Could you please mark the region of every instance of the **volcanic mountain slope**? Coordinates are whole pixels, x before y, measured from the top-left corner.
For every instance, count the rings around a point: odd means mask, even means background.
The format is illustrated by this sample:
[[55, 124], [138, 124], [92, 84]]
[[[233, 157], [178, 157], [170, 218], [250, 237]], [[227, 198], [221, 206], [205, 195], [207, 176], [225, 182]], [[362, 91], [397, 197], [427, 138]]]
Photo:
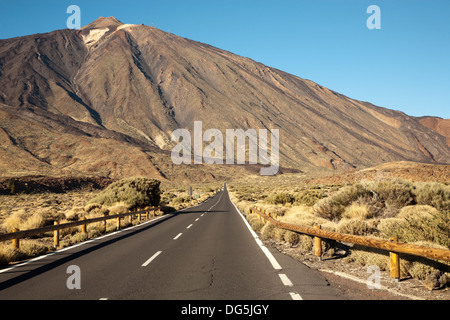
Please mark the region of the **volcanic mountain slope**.
[[[362, 168], [392, 161], [411, 161], [449, 163], [450, 149], [445, 137], [416, 119], [403, 113], [375, 106], [369, 103], [354, 100], [312, 82], [217, 48], [168, 33], [149, 26], [124, 24], [112, 17], [100, 18], [79, 30], [61, 30], [0, 41], [0, 157], [7, 160], [12, 148], [17, 156], [0, 165], [3, 175], [13, 172], [12, 168], [20, 167], [39, 171], [43, 167], [50, 171], [113, 175], [152, 174], [170, 176], [174, 166], [170, 164], [170, 151], [174, 144], [170, 139], [172, 131], [179, 128], [193, 129], [193, 121], [203, 121], [203, 129], [216, 128], [225, 133], [225, 129], [280, 129], [280, 166], [305, 171], [321, 168], [332, 169]], [[112, 156], [111, 149], [117, 146], [120, 156]], [[97, 152], [94, 159], [85, 156]], [[139, 160], [133, 158], [137, 155], [143, 156]]]

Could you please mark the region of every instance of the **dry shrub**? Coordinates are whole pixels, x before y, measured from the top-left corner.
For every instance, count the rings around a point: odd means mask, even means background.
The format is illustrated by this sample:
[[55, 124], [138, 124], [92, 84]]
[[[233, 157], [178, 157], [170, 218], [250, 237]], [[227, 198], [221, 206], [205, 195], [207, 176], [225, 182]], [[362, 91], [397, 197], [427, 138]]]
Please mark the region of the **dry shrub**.
[[345, 219], [340, 222], [337, 226], [336, 231], [340, 233], [356, 235], [362, 236], [366, 236], [373, 235], [377, 230], [366, 221], [359, 219]]
[[89, 213], [94, 210], [97, 209], [101, 209], [102, 207], [102, 205], [97, 203], [90, 203], [92, 204], [88, 204], [84, 207], [84, 211]]
[[247, 219], [250, 225], [254, 231], [259, 232], [264, 226], [265, 225], [263, 221], [259, 218], [257, 214], [249, 214], [248, 216], [247, 214]]
[[387, 218], [385, 219], [381, 219], [377, 226], [378, 231], [381, 232], [381, 236], [384, 238], [389, 238], [396, 235], [396, 230], [397, 230], [404, 227], [405, 221], [404, 219], [400, 218]]
[[320, 189], [312, 189], [308, 190], [303, 190], [298, 192], [293, 195], [294, 199], [293, 204], [296, 205], [301, 205], [312, 206], [315, 204], [321, 199], [325, 197], [325, 191]]
[[396, 236], [400, 242], [404, 242], [413, 243], [419, 241], [426, 241], [450, 248], [450, 240], [449, 236], [450, 224], [450, 210], [446, 212], [437, 211], [430, 217], [427, 215], [415, 215], [402, 218], [396, 218], [384, 219], [378, 224], [378, 228], [382, 233], [387, 238]]
[[299, 241], [299, 234], [296, 233], [288, 230], [284, 234], [284, 240], [292, 245], [296, 245]]
[[287, 230], [279, 228], [276, 228], [274, 232], [274, 235], [275, 239], [280, 241], [284, 241], [284, 237]]
[[408, 205], [414, 203], [413, 184], [408, 181], [400, 179], [391, 179], [375, 182], [370, 188], [386, 206], [401, 208]]
[[434, 207], [439, 210], [448, 210], [450, 207], [450, 186], [435, 182], [429, 182], [425, 183], [417, 183], [415, 190], [413, 192], [415, 196], [417, 204], [425, 205], [429, 205]]
[[44, 216], [41, 214], [37, 212], [35, 212], [22, 223], [21, 229], [26, 230], [34, 229], [38, 228], [43, 227], [45, 223]]
[[10, 243], [0, 243], [0, 266], [6, 265], [10, 262], [15, 261], [17, 261], [20, 255], [20, 253], [18, 250], [13, 248]]
[[345, 211], [346, 207], [356, 200], [360, 197], [367, 195], [371, 196], [371, 193], [361, 184], [356, 184], [343, 187], [333, 194], [326, 198], [319, 200], [314, 206], [314, 211], [317, 216], [324, 218], [331, 221], [339, 221]]
[[273, 205], [261, 204], [257, 206], [262, 209], [267, 214], [271, 214], [269, 215], [279, 217], [285, 215], [285, 212], [289, 209], [285, 206], [277, 205]]
[[[383, 214], [384, 217], [395, 216], [402, 207], [413, 204], [415, 200], [413, 191], [415, 186], [410, 182], [398, 179], [392, 179], [368, 183], [357, 183], [340, 188], [338, 191], [324, 199], [319, 200], [314, 206], [314, 211], [316, 215], [331, 221], [338, 221], [342, 218], [348, 207], [354, 204], [354, 208], [348, 210], [355, 210], [354, 215], [367, 215], [367, 219]], [[352, 217], [352, 213], [348, 211], [347, 216]]]
[[267, 197], [266, 196], [265, 202], [271, 204], [283, 204], [281, 205], [287, 204], [291, 204], [293, 203], [295, 199], [288, 193], [287, 192], [284, 192], [280, 193], [272, 194]]
[[117, 204], [108, 208], [109, 214], [111, 215], [127, 213], [129, 210], [129, 209], [126, 204], [121, 203], [117, 203]]
[[0, 243], [0, 265], [6, 265], [12, 262], [27, 259], [41, 255], [49, 251], [51, 247], [46, 246], [36, 240], [22, 239], [20, 241], [20, 248], [18, 249], [12, 247], [10, 243]]
[[402, 208], [396, 217], [398, 218], [402, 218], [406, 219], [410, 218], [417, 219], [423, 218], [430, 219], [434, 216], [439, 215], [439, 213], [437, 209], [429, 205], [410, 205], [412, 206], [407, 206]]
[[363, 220], [368, 219], [374, 217], [374, 213], [367, 204], [357, 202], [353, 202], [350, 206], [346, 208], [343, 214], [343, 218], [348, 219], [358, 219]]
[[373, 266], [371, 265], [377, 266], [382, 270], [389, 270], [390, 263], [389, 260], [389, 255], [384, 253], [373, 252], [361, 250], [352, 250], [351, 255], [351, 259], [356, 262], [363, 266]]
[[313, 250], [314, 246], [314, 242], [313, 237], [307, 235], [301, 234], [299, 234], [298, 237], [298, 245], [297, 247], [303, 252], [310, 252]]
[[84, 207], [74, 207], [69, 210], [65, 212], [65, 219], [69, 221], [78, 221], [80, 218], [85, 216], [86, 214]]
[[12, 214], [5, 219], [4, 220], [2, 225], [4, 229], [8, 232], [13, 232], [13, 229], [18, 228], [20, 229], [22, 225], [23, 220], [23, 216], [25, 213], [24, 209], [19, 211], [13, 212]]
[[15, 227], [21, 230], [28, 230], [42, 227], [48, 225], [53, 224], [53, 221], [59, 216], [52, 211], [55, 211], [50, 209], [44, 208], [38, 208], [29, 213], [24, 210], [15, 211], [3, 221], [2, 227], [8, 232], [12, 232]]
[[306, 206], [299, 206], [290, 208], [286, 211], [285, 215], [279, 219], [282, 222], [301, 225], [304, 226], [314, 226], [319, 224], [324, 229], [331, 231], [335, 231], [335, 223], [329, 221], [325, 219], [315, 216], [312, 212], [311, 208]]
[[266, 222], [264, 226], [261, 229], [261, 236], [262, 238], [267, 240], [270, 239], [274, 239], [275, 237], [275, 231], [276, 227], [271, 223], [270, 222]]

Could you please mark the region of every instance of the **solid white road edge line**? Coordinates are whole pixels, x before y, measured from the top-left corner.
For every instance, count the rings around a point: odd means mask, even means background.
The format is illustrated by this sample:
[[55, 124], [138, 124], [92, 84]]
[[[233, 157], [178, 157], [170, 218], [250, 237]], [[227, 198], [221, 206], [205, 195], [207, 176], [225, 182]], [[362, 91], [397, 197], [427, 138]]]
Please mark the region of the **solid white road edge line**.
[[247, 220], [237, 207], [231, 200], [231, 198], [230, 197], [230, 202], [232, 203], [236, 210], [240, 215], [248, 229], [261, 249], [263, 251], [275, 270], [281, 270], [282, 268], [274, 257], [268, 249], [264, 246], [262, 242], [254, 231], [249, 224]]
[[[266, 255], [267, 259], [268, 258], [275, 270], [281, 270], [282, 268], [279, 264], [275, 258], [268, 249], [264, 246], [262, 242], [254, 231], [249, 224], [246, 218], [245, 217], [233, 202], [228, 192], [230, 202], [232, 203], [236, 210], [240, 215], [248, 229], [261, 249]], [[293, 300], [303, 300], [300, 294], [299, 294], [295, 292], [290, 292], [289, 294]], [[284, 279], [286, 282], [286, 278], [289, 281], [290, 285], [293, 285], [291, 281], [288, 279], [286, 275], [284, 275], [285, 279]], [[283, 278], [279, 275], [281, 279], [282, 282], [287, 286], [283, 280]]]

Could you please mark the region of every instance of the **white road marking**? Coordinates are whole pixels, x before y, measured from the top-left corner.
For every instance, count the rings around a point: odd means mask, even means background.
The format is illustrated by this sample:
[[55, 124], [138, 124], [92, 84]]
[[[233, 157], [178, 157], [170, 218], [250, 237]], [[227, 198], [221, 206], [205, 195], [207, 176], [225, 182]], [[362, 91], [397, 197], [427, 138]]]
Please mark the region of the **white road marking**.
[[179, 233], [176, 237], [173, 238], [173, 240], [177, 240], [182, 234], [183, 233]]
[[190, 224], [187, 228], [188, 229], [194, 224]]
[[159, 251], [157, 252], [143, 264], [142, 263], [142, 267], [145, 267], [151, 262], [160, 254], [161, 254], [162, 251]]
[[301, 296], [297, 293], [294, 292], [290, 292], [290, 295], [293, 300], [303, 300]]
[[289, 286], [292, 287], [293, 285], [293, 284], [290, 280], [286, 275], [287, 274], [279, 274], [279, 276], [282, 282], [285, 286]]
[[236, 210], [240, 215], [244, 222], [247, 227], [257, 243], [268, 259], [271, 263], [274, 269], [277, 270], [281, 270], [282, 268], [279, 264], [275, 258], [268, 249], [264, 246], [262, 242], [254, 231], [249, 224], [247, 220], [244, 216], [236, 206], [231, 200], [231, 198], [230, 197], [230, 202], [232, 203]]

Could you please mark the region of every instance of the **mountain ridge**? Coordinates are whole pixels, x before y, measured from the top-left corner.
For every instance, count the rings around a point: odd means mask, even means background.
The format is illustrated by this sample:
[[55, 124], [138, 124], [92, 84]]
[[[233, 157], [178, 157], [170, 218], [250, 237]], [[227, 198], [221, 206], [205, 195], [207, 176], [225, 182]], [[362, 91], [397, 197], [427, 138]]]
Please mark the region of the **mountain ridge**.
[[[446, 137], [419, 119], [402, 113], [353, 99], [313, 82], [210, 45], [173, 35], [149, 26], [125, 24], [112, 17], [98, 19], [78, 30], [57, 30], [50, 33], [0, 40], [0, 110], [21, 119], [20, 126], [27, 127], [26, 123], [43, 121], [56, 140], [60, 131], [72, 135], [85, 135], [92, 139], [107, 139], [139, 150], [150, 158], [162, 157], [154, 167], [163, 176], [170, 176], [169, 171], [174, 170], [168, 155], [174, 144], [170, 138], [171, 131], [180, 128], [193, 129], [194, 120], [202, 121], [204, 128], [217, 128], [223, 132], [227, 129], [280, 129], [280, 166], [297, 172], [320, 169], [329, 170], [353, 170], [393, 161], [415, 161], [429, 163], [449, 163], [450, 150]], [[15, 141], [28, 141], [22, 144], [23, 149], [37, 155], [36, 161], [42, 161], [36, 141], [24, 138], [21, 132], [12, 133], [4, 120], [0, 126]], [[79, 173], [113, 174], [114, 168], [87, 171], [88, 162]], [[3, 176], [8, 173], [8, 166], [4, 165], [0, 172]], [[77, 149], [74, 145], [68, 148], [77, 156]], [[133, 170], [125, 171], [120, 174], [131, 175]], [[49, 153], [48, 158], [59, 157], [54, 153]], [[6, 158], [8, 150], [0, 150]], [[122, 168], [130, 164], [121, 163]]]

